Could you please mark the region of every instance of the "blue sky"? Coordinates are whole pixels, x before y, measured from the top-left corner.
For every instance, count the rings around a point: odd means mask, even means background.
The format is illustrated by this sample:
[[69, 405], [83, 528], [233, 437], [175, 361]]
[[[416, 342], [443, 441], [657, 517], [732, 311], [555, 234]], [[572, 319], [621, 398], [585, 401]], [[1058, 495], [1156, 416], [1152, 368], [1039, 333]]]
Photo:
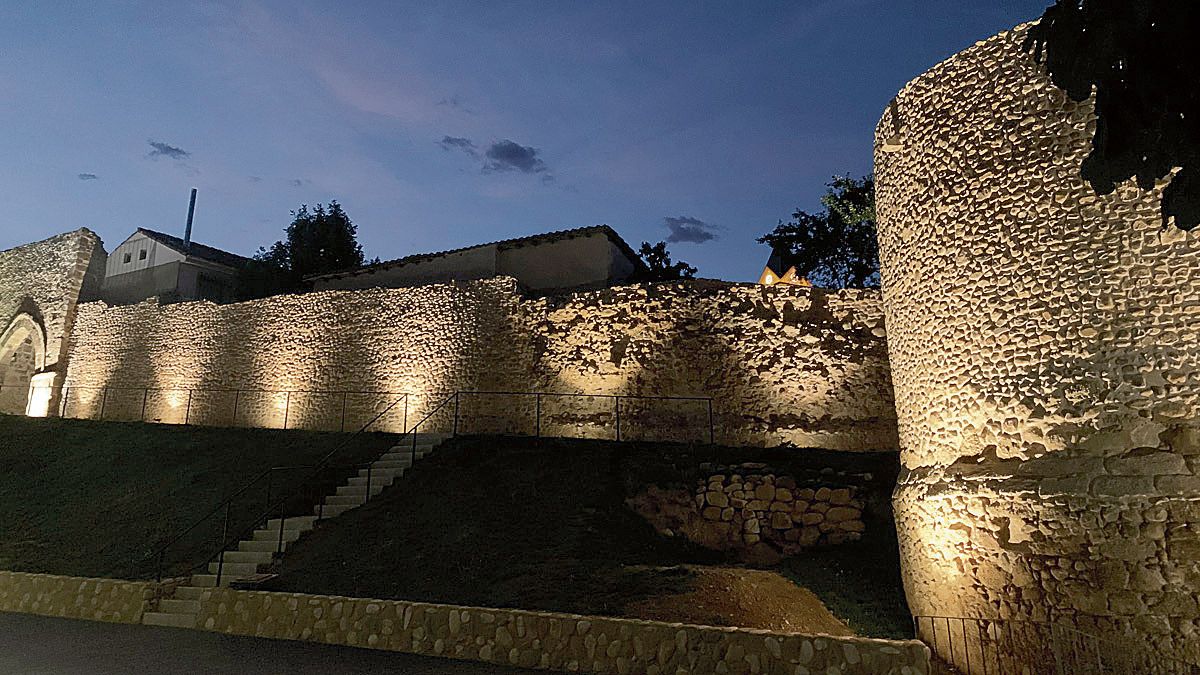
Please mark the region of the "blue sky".
[[870, 173], [872, 129], [892, 95], [911, 78], [964, 47], [1039, 14], [1049, 0], [854, 0], [623, 2], [297, 2], [6, 2], [0, 12], [0, 196], [5, 207], [0, 226], [0, 249], [87, 225], [99, 233], [110, 250], [139, 226], [182, 234], [190, 187], [199, 187], [195, 239], [245, 255], [280, 238], [293, 208], [338, 198], [357, 225], [366, 255], [390, 258], [575, 226], [608, 223], [634, 245], [707, 231], [714, 239], [671, 243], [674, 255], [698, 266], [702, 277], [755, 280], [769, 252], [753, 240], [798, 207], [812, 210], [831, 175]]

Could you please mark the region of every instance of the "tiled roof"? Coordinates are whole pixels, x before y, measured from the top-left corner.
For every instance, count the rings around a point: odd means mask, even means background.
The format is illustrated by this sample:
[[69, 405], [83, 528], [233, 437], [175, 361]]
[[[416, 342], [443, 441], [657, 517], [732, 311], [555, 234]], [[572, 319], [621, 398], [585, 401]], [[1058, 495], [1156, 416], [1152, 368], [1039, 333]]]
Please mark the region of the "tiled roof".
[[645, 265], [639, 256], [609, 225], [596, 225], [552, 232], [504, 240], [437, 252], [417, 254], [356, 268], [313, 276], [308, 279], [335, 278], [373, 272], [390, 268], [434, 259], [448, 255], [496, 245], [500, 250], [525, 246], [539, 245], [556, 241], [595, 234], [602, 234], [608, 237], [630, 260], [639, 269]]
[[248, 258], [192, 241], [189, 246], [185, 244], [184, 240], [175, 236], [139, 227], [138, 231], [163, 245], [190, 256], [233, 268], [240, 268], [248, 262]]

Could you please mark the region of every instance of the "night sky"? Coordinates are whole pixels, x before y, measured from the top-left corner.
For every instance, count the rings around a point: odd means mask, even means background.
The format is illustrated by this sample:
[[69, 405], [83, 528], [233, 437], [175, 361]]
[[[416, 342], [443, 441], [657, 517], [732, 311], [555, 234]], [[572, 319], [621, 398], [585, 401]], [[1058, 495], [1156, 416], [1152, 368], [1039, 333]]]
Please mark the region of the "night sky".
[[881, 0], [681, 2], [438, 2], [347, 2], [6, 2], [0, 10], [0, 249], [87, 225], [99, 233], [110, 251], [139, 225], [182, 235], [190, 186], [199, 188], [195, 240], [247, 255], [279, 238], [298, 205], [339, 199], [357, 226], [367, 256], [386, 259], [570, 227], [609, 223], [633, 245], [667, 239], [674, 255], [699, 267], [701, 277], [755, 280], [769, 252], [753, 240], [799, 207], [812, 210], [832, 174], [870, 174], [872, 130], [888, 101], [904, 83], [971, 43], [1038, 16], [1050, 0]]

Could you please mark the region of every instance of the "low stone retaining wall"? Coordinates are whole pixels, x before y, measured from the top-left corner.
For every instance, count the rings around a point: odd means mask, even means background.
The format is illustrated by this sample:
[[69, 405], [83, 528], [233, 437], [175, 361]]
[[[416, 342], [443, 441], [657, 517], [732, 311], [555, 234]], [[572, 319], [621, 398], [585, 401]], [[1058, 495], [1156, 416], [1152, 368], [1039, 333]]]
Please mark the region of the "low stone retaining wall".
[[155, 595], [156, 583], [97, 578], [87, 578], [4, 571], [0, 571], [0, 612], [16, 612], [66, 618], [82, 619], [118, 623], [140, 623], [145, 606]]
[[763, 463], [751, 462], [729, 466], [708, 464], [702, 467], [702, 474], [690, 487], [649, 485], [627, 499], [627, 504], [665, 536], [680, 536], [710, 549], [736, 551], [749, 561], [774, 564], [781, 556], [793, 555], [803, 550], [859, 540], [865, 533], [863, 492], [873, 478], [870, 474], [852, 475], [830, 469], [810, 475], [788, 475]]
[[929, 650], [920, 642], [787, 634], [758, 630], [705, 627], [605, 617], [593, 617], [530, 611], [474, 608], [399, 601], [223, 589], [205, 590], [196, 627], [229, 634], [309, 641], [570, 672], [624, 675], [663, 675], [725, 673], [877, 675], [923, 675], [929, 673]]

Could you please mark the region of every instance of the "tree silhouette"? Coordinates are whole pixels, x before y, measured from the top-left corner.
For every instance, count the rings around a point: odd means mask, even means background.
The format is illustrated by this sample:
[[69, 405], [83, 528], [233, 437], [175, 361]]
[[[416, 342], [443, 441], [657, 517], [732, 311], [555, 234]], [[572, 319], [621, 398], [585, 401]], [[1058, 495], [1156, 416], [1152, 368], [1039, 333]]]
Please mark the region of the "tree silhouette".
[[356, 239], [357, 229], [339, 203], [334, 199], [327, 207], [319, 203], [310, 209], [306, 204], [291, 213], [293, 220], [286, 229], [286, 238], [273, 244], [269, 249], [261, 248], [243, 272], [240, 281], [240, 296], [245, 299], [302, 290], [308, 286], [305, 280], [309, 276], [359, 267], [364, 263], [364, 254]]
[[647, 242], [643, 242], [639, 250], [639, 255], [645, 263], [647, 269], [637, 278], [641, 281], [663, 281], [694, 277], [698, 269], [682, 261], [673, 263], [665, 242], [661, 241], [652, 246]]
[[876, 236], [874, 181], [870, 176], [857, 180], [847, 177], [834, 177], [821, 201], [826, 211], [815, 214], [797, 210], [789, 222], [780, 221], [775, 229], [757, 240], [770, 246], [780, 269], [773, 270], [777, 274], [783, 274], [794, 265], [798, 276], [807, 279], [816, 286], [831, 288], [875, 287], [879, 285], [879, 257]]
[[1157, 180], [1170, 177], [1170, 183], [1164, 190], [1161, 212], [1165, 224], [1173, 218], [1176, 226], [1189, 230], [1200, 224], [1200, 56], [1193, 39], [1200, 25], [1200, 3], [1190, 0], [1057, 0], [1029, 32], [1025, 45], [1039, 63], [1045, 63], [1052, 81], [1078, 103], [1094, 95], [1097, 120], [1092, 151], [1082, 163], [1081, 174], [1099, 195], [1110, 194], [1119, 183], [1134, 177], [1142, 190], [1151, 189]]

